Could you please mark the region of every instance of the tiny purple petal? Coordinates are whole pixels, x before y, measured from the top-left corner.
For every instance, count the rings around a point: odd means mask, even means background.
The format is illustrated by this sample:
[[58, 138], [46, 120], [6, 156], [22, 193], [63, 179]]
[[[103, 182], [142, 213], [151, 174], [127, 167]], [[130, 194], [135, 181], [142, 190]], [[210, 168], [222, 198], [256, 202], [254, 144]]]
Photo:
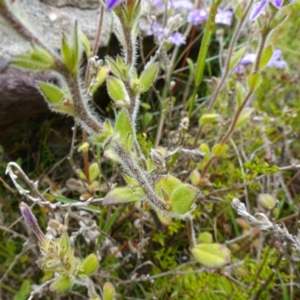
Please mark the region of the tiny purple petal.
[[21, 202], [19, 206], [22, 214], [27, 225], [34, 233], [37, 237], [40, 242], [43, 243], [47, 243], [48, 241], [48, 240], [45, 236], [41, 230], [35, 217], [31, 210], [26, 203], [22, 202]]
[[249, 54], [245, 54], [243, 58], [241, 59], [240, 64], [244, 66], [246, 66], [255, 62], [256, 58], [256, 54], [251, 54], [251, 53]]
[[277, 60], [281, 57], [282, 53], [282, 51], [278, 49], [274, 50], [274, 51], [270, 60]]
[[274, 68], [282, 69], [286, 67], [287, 65], [287, 64], [284, 60], [280, 60], [280, 58], [282, 54], [281, 50], [278, 49], [274, 51], [272, 56], [270, 60], [267, 65], [269, 66], [267, 67], [276, 67]]
[[215, 17], [215, 21], [216, 23], [225, 25], [230, 26], [232, 24], [233, 12], [229, 10], [224, 10], [218, 9], [218, 11]]
[[277, 60], [279, 61], [275, 61], [271, 64], [273, 65], [269, 65], [268, 63], [268, 67], [273, 67], [273, 66], [279, 69], [284, 69], [287, 65], [287, 63], [286, 62], [282, 60]]
[[150, 3], [154, 5], [155, 6], [162, 8], [165, 6], [164, 2], [161, 0], [150, 0]]
[[201, 23], [202, 23], [208, 19], [208, 12], [204, 9], [200, 9], [193, 11], [189, 13], [187, 20], [190, 23], [194, 23], [192, 24], [196, 26], [199, 25]]
[[23, 202], [21, 202], [19, 206], [20, 206], [20, 210], [24, 218], [26, 223], [30, 228], [34, 228], [34, 227], [38, 226], [37, 220], [36, 219], [31, 210], [28, 206], [28, 205]]
[[106, 8], [109, 10], [113, 9], [115, 7], [120, 4], [123, 0], [107, 0], [106, 3]]
[[253, 21], [258, 18], [259, 14], [260, 15], [267, 4], [268, 2], [268, 0], [262, 0], [261, 2], [256, 5], [255, 6], [252, 11], [250, 15], [250, 20]]
[[283, 4], [283, 0], [272, 0], [272, 4], [278, 9], [280, 9], [281, 8]]
[[186, 0], [174, 0], [171, 2], [171, 6], [175, 9], [185, 9], [192, 10], [194, 7], [194, 3], [190, 2], [192, 1]]
[[180, 34], [182, 33], [177, 32], [172, 34], [169, 37], [169, 41], [173, 44], [177, 46], [179, 46], [185, 44], [186, 42], [184, 35]]
[[158, 39], [162, 39], [164, 35], [164, 31], [162, 27], [161, 27], [159, 23], [155, 22], [152, 24], [152, 28], [149, 30], [148, 30], [147, 34], [148, 36], [155, 35]]

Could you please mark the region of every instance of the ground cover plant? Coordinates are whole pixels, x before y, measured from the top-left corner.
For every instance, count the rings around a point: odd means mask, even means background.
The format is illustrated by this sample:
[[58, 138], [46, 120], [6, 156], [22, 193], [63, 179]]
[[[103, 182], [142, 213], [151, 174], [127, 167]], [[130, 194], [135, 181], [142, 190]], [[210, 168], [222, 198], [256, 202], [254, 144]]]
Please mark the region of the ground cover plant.
[[[27, 170], [22, 160], [4, 162], [7, 177], [1, 174], [3, 200], [1, 204], [1, 299], [295, 299], [299, 298], [300, 275], [299, 271], [300, 237], [298, 233], [298, 178], [300, 165], [298, 156], [299, 98], [297, 63], [299, 59], [296, 35], [300, 25], [300, 3], [291, 0], [255, 1], [151, 1], [128, 0], [100, 2], [98, 28], [93, 49], [76, 21], [71, 31], [63, 35], [60, 51], [56, 52], [32, 30], [14, 2], [0, 0], [0, 14], [12, 28], [33, 44], [31, 51], [14, 57], [11, 65], [35, 72], [49, 72], [58, 78], [56, 82], [37, 82], [37, 86], [51, 110], [74, 119], [70, 149], [65, 159], [52, 163], [47, 162], [51, 149], [42, 155], [41, 165]], [[119, 55], [96, 56], [102, 27], [104, 8], [113, 15], [113, 32], [120, 45]], [[103, 113], [99, 115], [92, 98], [104, 85], [111, 100]], [[144, 52], [143, 43], [144, 36], [152, 36], [155, 46], [150, 53]], [[147, 16], [149, 24], [148, 32], [140, 32], [140, 18]], [[83, 58], [87, 58], [87, 67], [82, 66]], [[154, 6], [159, 13], [151, 14]]]

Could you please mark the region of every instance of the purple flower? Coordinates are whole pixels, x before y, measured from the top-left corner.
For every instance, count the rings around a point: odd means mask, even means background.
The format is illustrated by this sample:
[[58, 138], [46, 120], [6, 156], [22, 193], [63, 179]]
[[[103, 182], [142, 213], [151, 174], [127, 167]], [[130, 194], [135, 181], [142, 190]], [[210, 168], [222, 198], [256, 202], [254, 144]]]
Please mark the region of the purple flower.
[[274, 67], [280, 69], [286, 68], [287, 64], [284, 60], [280, 60], [281, 54], [282, 56], [282, 51], [277, 49], [277, 50], [274, 51], [272, 56], [270, 60], [267, 65], [269, 67]]
[[[246, 66], [247, 66], [254, 63], [256, 59], [257, 55], [252, 53], [248, 53], [244, 55], [244, 56], [240, 61], [239, 63], [232, 72], [233, 73], [235, 73], [240, 74], [244, 72]], [[273, 52], [272, 56], [267, 64], [268, 67], [270, 68], [274, 67], [280, 69], [286, 68], [287, 64], [284, 60], [280, 60], [281, 54], [282, 56], [282, 51], [278, 49], [277, 49]]]
[[115, 7], [120, 4], [123, 0], [106, 0], [106, 8], [109, 10], [113, 9]]
[[207, 10], [203, 9], [198, 9], [189, 13], [187, 20], [189, 23], [193, 23], [194, 26], [196, 26], [202, 23], [208, 19], [208, 14]]
[[245, 54], [243, 58], [241, 59], [240, 64], [244, 66], [246, 66], [255, 62], [256, 56], [256, 54], [250, 54], [252, 53], [248, 54], [250, 53], [246, 54]]
[[162, 8], [165, 6], [164, 2], [161, 0], [150, 0], [151, 3], [155, 6]]
[[148, 34], [149, 36], [154, 34], [159, 40], [163, 38], [164, 34], [164, 31], [162, 27], [160, 27], [160, 25], [156, 22], [155, 21], [152, 25], [152, 28], [147, 32], [147, 36]]
[[230, 26], [232, 23], [233, 16], [233, 12], [229, 10], [226, 10], [218, 9], [217, 13], [215, 17], [215, 22], [219, 24], [224, 24], [222, 25]]
[[22, 214], [27, 225], [34, 233], [38, 239], [40, 243], [45, 244], [43, 243], [48, 243], [48, 240], [40, 228], [36, 219], [34, 215], [28, 206], [28, 205], [23, 202], [21, 202], [19, 206]]
[[173, 7], [175, 9], [185, 9], [192, 10], [194, 7], [194, 3], [190, 2], [192, 1], [186, 0], [170, 0], [171, 7]]
[[177, 32], [175, 33], [174, 33], [170, 35], [168, 41], [177, 46], [179, 46], [186, 43], [185, 37], [181, 33]]
[[[169, 0], [168, 3], [168, 8], [181, 9], [186, 9], [190, 10], [194, 8], [194, 4], [189, 0]], [[151, 3], [156, 6], [161, 8], [165, 7], [165, 2], [162, 0], [150, 0], [150, 4]]]
[[[194, 27], [204, 22], [208, 19], [208, 11], [204, 9], [198, 9], [189, 13], [187, 20], [188, 22], [193, 23]], [[218, 9], [218, 11], [216, 15], [215, 20], [216, 23], [225, 25], [230, 26], [232, 22], [233, 14], [233, 12], [228, 10], [224, 10]]]
[[[262, 0], [257, 4], [255, 5], [250, 15], [250, 20], [252, 21], [258, 18], [259, 16], [267, 5], [268, 3], [272, 3], [277, 9], [281, 9], [283, 4], [284, 0]], [[290, 3], [294, 3], [295, 0], [290, 0]]]

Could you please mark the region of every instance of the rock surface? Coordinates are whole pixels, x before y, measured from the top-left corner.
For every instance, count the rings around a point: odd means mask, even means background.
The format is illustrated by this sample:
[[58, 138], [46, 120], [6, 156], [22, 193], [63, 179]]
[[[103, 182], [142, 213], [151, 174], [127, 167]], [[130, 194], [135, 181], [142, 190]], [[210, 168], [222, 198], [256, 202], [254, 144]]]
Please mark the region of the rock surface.
[[71, 6], [83, 9], [87, 9], [98, 8], [99, 6], [99, 0], [41, 0], [41, 2], [57, 7], [70, 6]]
[[[79, 27], [92, 43], [94, 39], [97, 27], [99, 12], [99, 6], [92, 5], [93, 9], [83, 9], [68, 6], [64, 7], [57, 7], [43, 3], [37, 0], [18, 0], [16, 3], [27, 20], [30, 25], [32, 30], [49, 45], [54, 48], [59, 49], [61, 42], [62, 33], [70, 33], [76, 20], [78, 21]], [[30, 49], [30, 43], [25, 41], [16, 34], [0, 19], [0, 39], [1, 43], [0, 48], [0, 56], [8, 59], [13, 55], [23, 53]], [[110, 13], [105, 11], [99, 46], [106, 46], [110, 37], [111, 27], [111, 18]], [[73, 1], [56, 1], [68, 3], [70, 2], [83, 3], [85, 8], [87, 8], [86, 5], [96, 1]]]
[[[48, 111], [47, 105], [37, 89], [36, 84], [37, 80], [48, 81], [56, 80], [49, 74], [28, 72], [19, 70], [9, 66], [9, 61], [12, 56], [30, 51], [30, 43], [26, 41], [12, 30], [0, 17], [0, 145], [8, 144], [9, 138], [20, 131], [24, 123], [28, 119], [39, 115]], [[60, 49], [62, 33], [70, 34], [76, 20], [77, 20], [81, 31], [86, 35], [92, 44], [96, 33], [99, 14], [99, 0], [16, 0], [13, 5], [17, 5], [20, 11], [24, 16], [30, 26], [31, 30], [43, 40], [48, 45], [57, 51]], [[105, 10], [101, 34], [100, 38], [99, 47], [105, 47], [108, 43], [111, 33], [111, 14]], [[150, 9], [149, 3], [144, 3], [144, 8], [141, 19], [140, 28], [143, 33], [147, 32], [150, 26], [148, 19], [149, 12], [158, 14], [155, 10]], [[114, 46], [111, 41], [111, 53], [119, 53], [119, 47], [117, 42]], [[107, 53], [105, 49], [100, 55], [106, 55]]]

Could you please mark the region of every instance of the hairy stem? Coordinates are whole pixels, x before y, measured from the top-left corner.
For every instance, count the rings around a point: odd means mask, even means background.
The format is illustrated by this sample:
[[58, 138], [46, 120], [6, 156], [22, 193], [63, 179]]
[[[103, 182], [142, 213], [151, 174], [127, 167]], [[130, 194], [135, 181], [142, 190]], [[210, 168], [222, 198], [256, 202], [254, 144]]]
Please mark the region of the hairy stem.
[[119, 158], [121, 159], [121, 163], [124, 167], [134, 178], [139, 184], [144, 191], [147, 197], [150, 204], [155, 208], [159, 210], [164, 210], [162, 211], [168, 210], [168, 206], [163, 200], [159, 198], [153, 189], [144, 173], [139, 167], [135, 161], [123, 148], [123, 147], [118, 144], [114, 148]]

